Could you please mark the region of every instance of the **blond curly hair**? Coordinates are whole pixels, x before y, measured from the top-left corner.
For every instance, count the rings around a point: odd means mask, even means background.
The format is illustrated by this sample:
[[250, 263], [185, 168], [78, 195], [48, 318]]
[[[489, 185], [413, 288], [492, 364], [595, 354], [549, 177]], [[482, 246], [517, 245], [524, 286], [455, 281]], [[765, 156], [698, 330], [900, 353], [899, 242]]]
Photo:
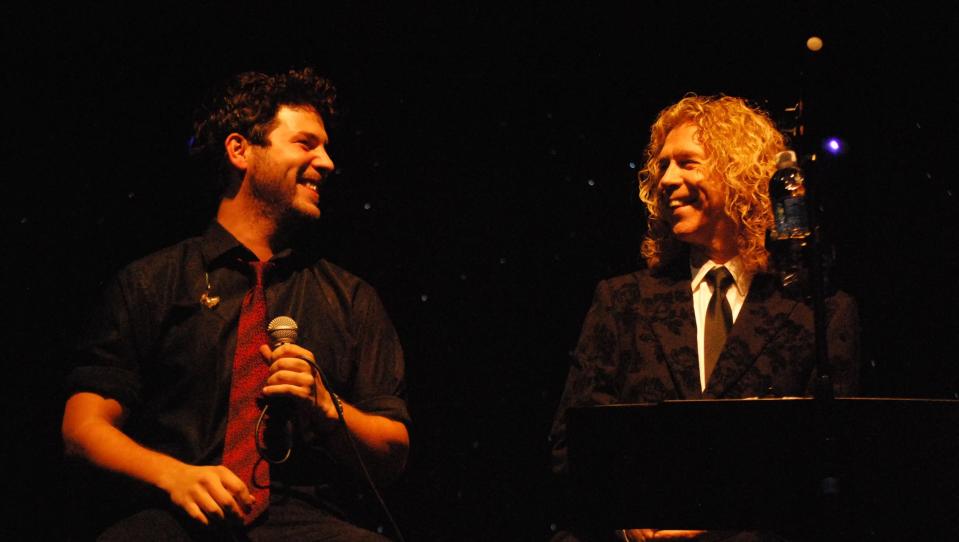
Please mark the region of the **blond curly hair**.
[[786, 148], [785, 139], [765, 112], [749, 104], [742, 98], [723, 96], [704, 97], [691, 94], [661, 111], [652, 126], [650, 141], [645, 151], [645, 165], [639, 173], [639, 196], [648, 209], [648, 229], [640, 251], [651, 269], [659, 269], [673, 262], [678, 255], [685, 253], [683, 244], [672, 235], [665, 201], [661, 201], [658, 185], [662, 174], [658, 158], [668, 133], [673, 129], [688, 122], [698, 127], [697, 140], [705, 150], [704, 172], [707, 178], [720, 178], [725, 194], [725, 212], [737, 225], [738, 252], [746, 269], [753, 272], [767, 269], [769, 255], [765, 247], [765, 234], [773, 222], [768, 186], [769, 179], [776, 169], [776, 155]]

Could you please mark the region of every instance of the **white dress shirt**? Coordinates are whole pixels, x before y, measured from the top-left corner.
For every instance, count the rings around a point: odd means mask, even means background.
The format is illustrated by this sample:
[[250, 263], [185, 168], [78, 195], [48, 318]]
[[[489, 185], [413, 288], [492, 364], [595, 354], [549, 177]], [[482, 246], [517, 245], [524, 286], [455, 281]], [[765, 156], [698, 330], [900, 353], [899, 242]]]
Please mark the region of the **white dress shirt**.
[[730, 272], [735, 282], [735, 286], [727, 289], [726, 296], [731, 308], [733, 321], [735, 322], [746, 298], [752, 278], [752, 274], [747, 274], [743, 267], [741, 258], [737, 256], [723, 264], [718, 264], [709, 259], [698, 268], [691, 262], [690, 267], [692, 279], [691, 284], [697, 332], [697, 344], [701, 389], [705, 391], [706, 383], [704, 376], [704, 338], [705, 316], [708, 304], [713, 292], [713, 286], [705, 279], [708, 272], [716, 267], [723, 266]]

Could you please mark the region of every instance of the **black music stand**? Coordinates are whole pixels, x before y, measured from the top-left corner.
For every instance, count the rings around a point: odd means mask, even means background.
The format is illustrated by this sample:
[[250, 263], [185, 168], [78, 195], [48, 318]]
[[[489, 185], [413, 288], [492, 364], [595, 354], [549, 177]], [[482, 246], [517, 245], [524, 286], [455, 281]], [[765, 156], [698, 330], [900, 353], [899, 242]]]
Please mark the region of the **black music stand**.
[[[851, 537], [865, 539], [886, 539], [887, 532], [938, 535], [959, 534], [959, 400], [834, 398], [829, 416], [837, 430], [833, 450], [825, 454], [815, 398], [784, 399], [667, 401], [663, 403], [569, 408], [568, 413], [568, 457], [571, 509], [578, 512], [578, 523], [605, 530], [642, 527], [689, 529], [755, 529], [814, 533], [823, 528], [844, 530]], [[826, 477], [839, 485], [825, 484], [836, 491], [827, 498], [822, 491]], [[827, 505], [837, 514], [827, 518]]]

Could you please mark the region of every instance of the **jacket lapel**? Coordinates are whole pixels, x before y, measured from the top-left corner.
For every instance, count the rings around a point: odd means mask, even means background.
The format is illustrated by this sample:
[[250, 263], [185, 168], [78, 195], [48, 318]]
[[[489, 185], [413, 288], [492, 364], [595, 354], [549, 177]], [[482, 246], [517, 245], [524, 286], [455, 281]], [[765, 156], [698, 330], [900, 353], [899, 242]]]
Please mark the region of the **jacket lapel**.
[[700, 388], [697, 338], [690, 281], [687, 270], [686, 276], [652, 277], [648, 290], [650, 295], [645, 301], [651, 308], [649, 324], [658, 342], [659, 351], [655, 354], [663, 359], [670, 373], [670, 377], [680, 399], [693, 399], [703, 397]]
[[776, 337], [798, 304], [798, 300], [783, 296], [776, 286], [774, 275], [760, 274], [755, 277], [741, 311], [734, 325], [708, 382], [704, 395], [708, 398], [723, 398], [755, 363], [769, 341]]

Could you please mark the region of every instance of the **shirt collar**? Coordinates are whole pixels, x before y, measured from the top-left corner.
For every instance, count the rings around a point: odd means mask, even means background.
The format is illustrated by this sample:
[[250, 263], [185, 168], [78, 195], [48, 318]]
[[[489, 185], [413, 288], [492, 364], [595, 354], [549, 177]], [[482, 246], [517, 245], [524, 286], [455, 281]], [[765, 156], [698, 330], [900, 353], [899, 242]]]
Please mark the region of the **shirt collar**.
[[251, 259], [252, 253], [214, 219], [208, 226], [201, 238], [201, 249], [206, 266], [216, 267], [229, 260], [238, 258]]
[[[201, 248], [204, 260], [209, 267], [216, 267], [238, 259], [248, 261], [257, 259], [255, 255], [245, 246], [241, 243], [217, 221], [213, 220], [208, 226], [201, 238]], [[278, 262], [286, 259], [294, 253], [291, 249], [287, 248], [275, 253], [271, 261]]]
[[753, 275], [746, 272], [743, 265], [740, 257], [737, 256], [723, 264], [718, 264], [709, 259], [698, 268], [692, 260], [690, 263], [690, 273], [692, 277], [691, 288], [694, 292], [699, 288], [700, 284], [705, 278], [707, 273], [715, 267], [724, 266], [729, 271], [733, 278], [737, 289], [743, 298], [748, 294], [749, 288]]

